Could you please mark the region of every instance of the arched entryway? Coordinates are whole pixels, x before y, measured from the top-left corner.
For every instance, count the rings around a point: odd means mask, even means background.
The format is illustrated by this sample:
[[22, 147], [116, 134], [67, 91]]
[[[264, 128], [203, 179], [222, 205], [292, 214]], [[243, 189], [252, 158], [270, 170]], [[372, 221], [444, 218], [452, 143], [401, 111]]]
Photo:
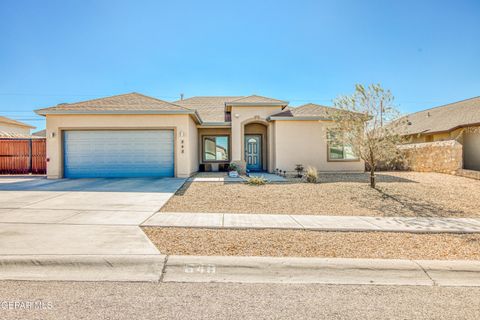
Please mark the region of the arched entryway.
[[268, 171], [268, 166], [269, 150], [268, 145], [269, 141], [268, 132], [268, 122], [259, 120], [253, 120], [255, 121], [250, 121], [244, 124], [243, 129], [243, 137], [242, 141], [243, 149], [243, 159], [246, 163], [247, 169], [251, 171]]

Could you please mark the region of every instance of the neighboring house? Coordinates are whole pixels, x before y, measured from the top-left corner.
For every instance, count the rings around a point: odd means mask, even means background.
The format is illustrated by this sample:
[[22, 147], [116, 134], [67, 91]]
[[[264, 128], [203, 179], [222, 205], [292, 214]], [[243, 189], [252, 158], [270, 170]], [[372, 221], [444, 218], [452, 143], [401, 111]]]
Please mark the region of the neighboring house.
[[403, 125], [399, 128], [400, 132], [409, 139], [410, 143], [431, 142], [453, 140], [458, 141], [463, 146], [463, 166], [465, 169], [480, 170], [480, 97], [476, 97], [414, 113], [402, 118]]
[[332, 108], [311, 104], [295, 108], [287, 108], [288, 102], [259, 96], [211, 97], [194, 97], [173, 102], [168, 102], [136, 93], [131, 93], [76, 103], [64, 104], [35, 111], [46, 118], [47, 154], [48, 161], [47, 174], [49, 178], [74, 177], [127, 177], [164, 176], [187, 177], [199, 170], [221, 170], [231, 162], [245, 162], [249, 170], [274, 172], [276, 168], [293, 172], [296, 164], [311, 165], [322, 171], [364, 171], [364, 162], [350, 155], [348, 146], [329, 146], [327, 142], [328, 129], [335, 125], [328, 115]]
[[6, 117], [0, 116], [0, 138], [30, 138], [30, 130], [36, 128], [22, 122], [11, 119]]
[[41, 138], [45, 138], [46, 136], [46, 130], [44, 130], [46, 129], [42, 130], [32, 133], [32, 136]]

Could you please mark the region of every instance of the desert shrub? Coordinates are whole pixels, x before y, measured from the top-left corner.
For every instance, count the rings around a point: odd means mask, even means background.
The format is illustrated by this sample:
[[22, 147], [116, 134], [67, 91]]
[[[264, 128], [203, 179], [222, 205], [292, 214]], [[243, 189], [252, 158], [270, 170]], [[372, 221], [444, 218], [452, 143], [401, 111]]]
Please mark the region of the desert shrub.
[[246, 182], [250, 185], [265, 185], [268, 181], [262, 176], [252, 176], [248, 178]]
[[309, 166], [306, 171], [304, 175], [304, 178], [306, 182], [311, 183], [317, 183], [319, 179], [318, 176], [318, 172], [316, 168]]
[[300, 178], [302, 177], [302, 174], [304, 170], [304, 166], [301, 164], [296, 164], [295, 171], [297, 171], [297, 177]]

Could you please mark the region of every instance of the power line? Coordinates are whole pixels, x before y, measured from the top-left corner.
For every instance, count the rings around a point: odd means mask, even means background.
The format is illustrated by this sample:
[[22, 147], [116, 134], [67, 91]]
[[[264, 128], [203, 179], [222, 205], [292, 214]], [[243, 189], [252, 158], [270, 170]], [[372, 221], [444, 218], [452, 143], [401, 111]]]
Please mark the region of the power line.
[[[0, 96], [32, 96], [53, 97], [65, 97], [69, 96], [74, 97], [97, 97], [108, 96], [112, 96], [112, 94], [103, 95], [101, 94], [79, 94], [69, 93], [65, 94], [43, 93], [18, 93], [0, 92]], [[157, 95], [154, 97], [169, 99], [177, 99], [181, 96], [179, 95], [172, 96], [168, 95], [163, 95], [157, 96]]]
[[[94, 94], [68, 93], [64, 94], [50, 93], [16, 93], [0, 92], [0, 96], [49, 96], [56, 97], [77, 96], [94, 97], [111, 96], [111, 94], [106, 95], [104, 94]], [[326, 98], [286, 98], [285, 100], [292, 102], [304, 102], [317, 101], [330, 102], [334, 99], [330, 98]], [[409, 101], [395, 101], [398, 103], [417, 103], [421, 104], [426, 103], [442, 103], [444, 102], [439, 100], [431, 101], [413, 101], [407, 100]], [[155, 95], [154, 97], [158, 98], [171, 99], [179, 99], [180, 94], [176, 95]]]

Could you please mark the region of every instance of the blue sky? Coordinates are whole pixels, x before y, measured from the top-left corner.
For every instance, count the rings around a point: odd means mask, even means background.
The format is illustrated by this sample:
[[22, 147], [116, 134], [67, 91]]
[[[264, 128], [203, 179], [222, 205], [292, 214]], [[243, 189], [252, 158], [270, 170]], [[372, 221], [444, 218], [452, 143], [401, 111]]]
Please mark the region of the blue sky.
[[197, 95], [239, 95], [258, 94], [288, 100], [294, 106], [309, 102], [329, 105], [336, 95], [352, 93], [355, 83], [380, 83], [391, 90], [401, 111], [406, 113], [480, 95], [480, 0], [436, 1], [320, 1], [248, 1], [120, 1], [85, 0], [41, 1], [1, 0], [0, 5], [0, 114], [32, 124], [42, 130], [45, 121], [31, 111], [37, 108], [134, 91], [171, 101], [177, 99], [182, 92], [187, 97]]

